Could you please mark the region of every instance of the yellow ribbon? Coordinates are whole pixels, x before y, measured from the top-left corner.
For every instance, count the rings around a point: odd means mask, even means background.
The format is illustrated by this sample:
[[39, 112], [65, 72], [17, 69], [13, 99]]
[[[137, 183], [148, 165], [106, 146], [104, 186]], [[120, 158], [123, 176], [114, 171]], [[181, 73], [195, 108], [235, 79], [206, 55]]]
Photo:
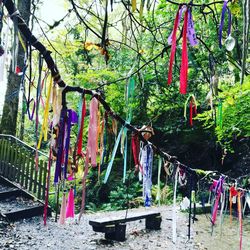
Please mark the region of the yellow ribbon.
[[39, 140], [37, 147], [37, 149], [40, 149], [41, 145], [42, 139], [44, 136], [44, 141], [47, 141], [48, 128], [48, 124], [49, 108], [50, 98], [51, 94], [52, 84], [52, 76], [50, 76], [49, 88], [48, 89], [47, 94], [47, 98], [45, 107], [44, 116], [43, 120], [42, 127], [40, 135]]

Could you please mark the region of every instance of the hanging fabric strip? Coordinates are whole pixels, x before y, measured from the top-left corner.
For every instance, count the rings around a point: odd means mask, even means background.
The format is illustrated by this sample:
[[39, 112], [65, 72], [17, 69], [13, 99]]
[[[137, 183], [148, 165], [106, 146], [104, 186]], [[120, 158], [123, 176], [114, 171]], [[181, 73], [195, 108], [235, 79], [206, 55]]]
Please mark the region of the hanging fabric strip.
[[38, 149], [38, 139], [39, 141], [38, 135], [39, 117], [39, 107], [40, 99], [42, 91], [42, 86], [41, 77], [42, 73], [43, 59], [41, 54], [39, 54], [39, 64], [38, 66], [39, 70], [39, 74], [37, 86], [36, 101], [36, 112], [35, 129], [36, 146], [35, 159], [36, 171], [38, 171], [39, 160]]
[[59, 134], [57, 140], [57, 155], [55, 173], [54, 178], [54, 182], [57, 183], [58, 183], [59, 177], [61, 180], [61, 168], [63, 153], [64, 144], [65, 126], [65, 122], [67, 113], [67, 109], [65, 108], [64, 107], [61, 111], [60, 121], [59, 128]]
[[136, 0], [131, 0], [132, 4], [131, 2], [132, 6], [132, 11], [133, 13], [136, 9]]
[[67, 112], [68, 114], [67, 119], [66, 134], [64, 150], [64, 159], [63, 161], [64, 179], [67, 179], [67, 173], [68, 157], [69, 153], [70, 139], [71, 126], [72, 120], [72, 110], [68, 110]]
[[70, 218], [68, 217], [74, 218], [75, 209], [74, 208], [74, 191], [72, 187], [71, 187], [69, 192], [68, 197], [66, 209], [66, 218]]
[[159, 156], [158, 163], [158, 177], [157, 190], [157, 194], [156, 199], [158, 202], [158, 206], [160, 206], [161, 198], [161, 184], [160, 186], [161, 182], [160, 178], [161, 176], [162, 160], [161, 156], [160, 158]]
[[228, 7], [227, 8], [228, 0], [224, 0], [224, 2], [221, 15], [221, 19], [219, 29], [219, 47], [222, 48], [222, 33], [224, 24], [225, 14], [227, 10], [228, 12], [228, 33], [227, 31], [228, 36], [230, 35], [231, 31], [231, 13]]
[[183, 37], [182, 46], [182, 57], [180, 71], [180, 93], [182, 94], [186, 94], [187, 90], [187, 86], [188, 68], [188, 60], [187, 43], [187, 36], [188, 18], [188, 11], [185, 12], [183, 29], [182, 39]]
[[191, 46], [195, 46], [198, 45], [198, 41], [196, 35], [194, 27], [194, 24], [192, 16], [192, 11], [190, 7], [188, 10], [188, 33], [187, 35]]
[[127, 162], [127, 150], [128, 142], [127, 133], [127, 129], [125, 126], [123, 134], [124, 133], [125, 135], [124, 150], [123, 159], [124, 157], [124, 162], [123, 166], [124, 164], [123, 173], [123, 183], [125, 183], [126, 178]]
[[81, 115], [81, 118], [79, 118], [80, 123], [78, 135], [77, 142], [77, 155], [82, 155], [82, 143], [83, 137], [84, 121], [86, 113], [86, 105], [85, 96], [83, 96], [82, 101], [81, 114], [78, 115]]
[[171, 45], [172, 43], [171, 50], [171, 51], [169, 63], [168, 80], [168, 84], [171, 84], [172, 80], [172, 73], [175, 56], [176, 48], [176, 36], [179, 23], [180, 8], [179, 6], [179, 9], [178, 9], [174, 23], [174, 28], [172, 34]]
[[100, 166], [102, 167], [104, 163], [104, 161], [106, 154], [107, 138], [107, 132], [108, 118], [108, 114], [109, 113], [105, 112], [103, 120], [103, 137], [102, 142], [103, 140], [102, 150], [101, 161]]
[[185, 104], [184, 105], [184, 117], [186, 121], [187, 119], [187, 108], [188, 102], [192, 100], [194, 107], [194, 113], [197, 114], [197, 108], [198, 104], [194, 95], [192, 93], [191, 96], [190, 94], [186, 100]]
[[61, 206], [60, 212], [59, 223], [60, 225], [64, 225], [65, 224], [66, 214], [66, 194], [64, 191], [63, 194]]
[[221, 201], [222, 199], [221, 203], [220, 216], [220, 234], [222, 237], [222, 231], [223, 217], [223, 211], [225, 208], [226, 193], [226, 192], [225, 188], [223, 193], [222, 191]]
[[121, 137], [124, 127], [122, 127], [116, 139], [112, 154], [111, 159], [108, 165], [104, 179], [104, 184], [106, 184], [108, 179], [111, 172], [111, 171], [113, 164], [114, 159], [118, 148], [118, 146], [120, 142]]
[[219, 205], [220, 198], [221, 196], [222, 191], [223, 193], [223, 188], [224, 178], [225, 177], [221, 176], [217, 184], [215, 191], [215, 201], [212, 214], [212, 218], [211, 223], [212, 221], [212, 226], [215, 225], [217, 214], [218, 209]]
[[46, 226], [47, 218], [48, 202], [49, 197], [50, 181], [50, 176], [52, 161], [52, 147], [50, 147], [48, 163], [47, 174], [46, 183], [45, 200], [44, 211], [43, 216], [44, 226]]
[[139, 156], [140, 152], [140, 147], [138, 135], [137, 133], [133, 133], [132, 135], [132, 139], [131, 143], [132, 147], [133, 157], [135, 166], [135, 170], [138, 171], [140, 166]]
[[144, 206], [146, 207], [150, 207], [151, 205], [151, 198], [152, 180], [152, 174], [153, 156], [153, 150], [150, 144], [143, 146], [141, 152], [141, 161], [140, 161], [143, 168], [143, 188]]
[[88, 135], [88, 139], [87, 146], [92, 166], [95, 167], [97, 166], [96, 160], [97, 152], [96, 153], [97, 145], [97, 121], [98, 105], [98, 101], [94, 96], [90, 102], [90, 109], [89, 107], [90, 115], [89, 124]]
[[176, 205], [177, 191], [177, 187], [179, 171], [179, 167], [177, 167], [176, 170], [174, 182], [174, 192], [173, 205], [172, 222], [172, 240], [176, 245], [177, 235], [177, 210]]
[[193, 126], [193, 104], [192, 99], [189, 104], [189, 116], [190, 126]]
[[238, 197], [237, 195], [238, 201], [238, 214], [239, 224], [240, 240], [240, 250], [242, 250], [242, 244], [243, 228], [242, 213], [241, 198], [242, 194], [241, 191], [238, 191]]
[[222, 129], [223, 123], [223, 108], [222, 108], [223, 106], [222, 101], [219, 101], [218, 106], [218, 113], [217, 118], [218, 118], [217, 122], [217, 126], [221, 127], [219, 128]]
[[49, 86], [48, 89], [47, 94], [47, 98], [45, 106], [44, 116], [43, 120], [42, 127], [40, 134], [39, 140], [37, 148], [40, 149], [42, 140], [43, 136], [44, 138], [45, 143], [47, 140], [48, 127], [49, 111], [49, 105], [51, 96], [52, 84], [53, 83], [52, 76], [50, 76]]
[[232, 208], [233, 200], [237, 195], [238, 194], [237, 191], [234, 186], [231, 186], [229, 190], [229, 197], [230, 201], [229, 199], [230, 205], [230, 210], [229, 208], [230, 212], [229, 210], [230, 214], [230, 224], [232, 224]]

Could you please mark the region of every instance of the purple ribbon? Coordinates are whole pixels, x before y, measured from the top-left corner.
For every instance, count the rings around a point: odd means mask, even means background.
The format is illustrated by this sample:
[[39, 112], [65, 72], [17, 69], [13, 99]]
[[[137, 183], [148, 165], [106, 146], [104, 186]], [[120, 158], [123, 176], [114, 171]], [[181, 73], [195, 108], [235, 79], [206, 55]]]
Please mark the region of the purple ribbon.
[[68, 112], [67, 129], [67, 135], [65, 145], [65, 153], [64, 170], [64, 176], [65, 180], [67, 177], [67, 173], [68, 157], [69, 154], [70, 138], [71, 127], [74, 123], [75, 125], [78, 121], [77, 113], [73, 110], [69, 109]]
[[231, 22], [232, 20], [231, 13], [228, 7], [227, 6], [228, 0], [224, 0], [223, 8], [222, 9], [221, 20], [219, 30], [219, 47], [222, 48], [222, 33], [224, 24], [225, 14], [227, 10], [228, 12], [228, 33], [227, 31], [228, 37], [231, 33]]
[[59, 183], [58, 182], [59, 177], [61, 177], [61, 167], [63, 154], [64, 142], [65, 127], [65, 123], [67, 112], [66, 108], [62, 108], [60, 116], [59, 130], [59, 134], [57, 140], [57, 155], [55, 172], [54, 181], [55, 183]]
[[[198, 43], [198, 42], [195, 31], [194, 27], [194, 23], [193, 21], [191, 9], [186, 10], [188, 9], [187, 8], [185, 5], [180, 8], [179, 11], [179, 15], [178, 26], [179, 26], [182, 16], [182, 15], [185, 11], [188, 11], [188, 29], [187, 34], [190, 44], [192, 47], [197, 45]], [[173, 29], [169, 37], [168, 38], [168, 44], [171, 45], [172, 43]]]
[[191, 46], [195, 46], [199, 43], [198, 42], [195, 31], [194, 26], [193, 18], [192, 17], [192, 13], [191, 9], [188, 9], [188, 30], [187, 35]]

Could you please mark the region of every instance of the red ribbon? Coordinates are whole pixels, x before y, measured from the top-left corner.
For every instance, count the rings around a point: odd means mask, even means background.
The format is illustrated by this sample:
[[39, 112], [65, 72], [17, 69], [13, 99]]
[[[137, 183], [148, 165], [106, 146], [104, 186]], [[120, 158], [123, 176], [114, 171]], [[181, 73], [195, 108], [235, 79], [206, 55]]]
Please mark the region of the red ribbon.
[[81, 122], [80, 127], [78, 138], [77, 149], [77, 155], [82, 155], [82, 145], [83, 135], [84, 121], [86, 113], [86, 107], [85, 96], [84, 96], [82, 104]]
[[169, 66], [168, 77], [168, 84], [170, 85], [172, 81], [172, 72], [175, 55], [176, 49], [176, 35], [179, 22], [179, 13], [180, 7], [177, 12], [176, 17], [174, 23], [174, 28], [172, 38], [172, 42], [170, 58]]
[[140, 148], [138, 134], [133, 134], [132, 137], [132, 148], [133, 156], [136, 170], [137, 172], [140, 165], [139, 156]]
[[183, 36], [182, 47], [182, 59], [180, 71], [180, 93], [182, 94], [186, 94], [187, 90], [187, 85], [188, 67], [188, 60], [187, 43], [187, 36], [188, 18], [188, 11], [185, 12], [185, 13], [183, 29], [183, 33], [182, 38]]

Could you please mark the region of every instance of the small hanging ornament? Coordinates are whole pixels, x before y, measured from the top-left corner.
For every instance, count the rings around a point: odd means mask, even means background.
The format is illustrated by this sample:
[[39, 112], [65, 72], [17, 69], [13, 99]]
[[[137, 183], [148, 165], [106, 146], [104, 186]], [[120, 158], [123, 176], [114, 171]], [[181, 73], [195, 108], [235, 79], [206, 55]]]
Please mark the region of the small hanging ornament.
[[231, 12], [227, 5], [229, 1], [228, 0], [224, 0], [224, 2], [221, 15], [221, 20], [219, 30], [219, 47], [222, 48], [222, 34], [224, 23], [225, 16], [226, 10], [228, 13], [228, 24], [227, 39], [225, 41], [225, 47], [228, 51], [232, 51], [235, 46], [235, 40], [231, 35], [231, 29], [232, 17]]
[[193, 125], [193, 117], [197, 115], [197, 103], [194, 95], [190, 95], [187, 99], [185, 103], [184, 110], [184, 116], [186, 121], [187, 119], [187, 106], [189, 100], [189, 120], [191, 128]]

